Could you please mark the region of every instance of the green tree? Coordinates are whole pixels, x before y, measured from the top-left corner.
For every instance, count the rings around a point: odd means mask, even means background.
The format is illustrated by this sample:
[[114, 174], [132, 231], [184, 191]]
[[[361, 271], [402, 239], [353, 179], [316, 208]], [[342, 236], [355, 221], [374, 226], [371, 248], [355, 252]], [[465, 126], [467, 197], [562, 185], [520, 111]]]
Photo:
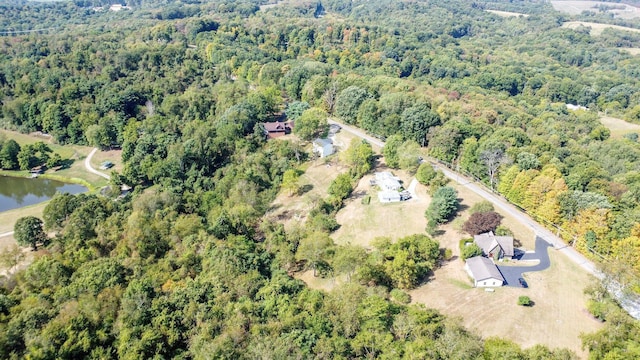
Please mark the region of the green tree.
[[299, 180], [300, 176], [297, 170], [293, 169], [289, 169], [283, 173], [283, 177], [282, 184], [282, 188], [288, 191], [289, 195], [290, 196], [298, 192], [299, 188]]
[[305, 110], [300, 117], [296, 120], [293, 131], [304, 140], [309, 141], [317, 137], [326, 132], [327, 126], [327, 113], [321, 109], [317, 108], [310, 108], [312, 109]]
[[288, 105], [285, 113], [286, 113], [288, 119], [296, 121], [306, 110], [310, 109], [310, 104], [305, 101], [294, 101]]
[[405, 140], [413, 140], [421, 146], [425, 146], [427, 143], [427, 134], [430, 128], [440, 124], [440, 118], [438, 114], [432, 111], [429, 105], [425, 103], [421, 103], [406, 109], [402, 114], [400, 132]]
[[363, 247], [354, 245], [348, 245], [337, 248], [332, 263], [334, 270], [339, 273], [346, 273], [348, 281], [350, 281], [352, 276], [359, 267], [363, 264], [367, 257], [366, 251]]
[[337, 176], [331, 183], [328, 190], [328, 194], [340, 200], [346, 199], [351, 193], [353, 189], [352, 180], [349, 174], [344, 173]]
[[402, 136], [398, 134], [395, 134], [387, 138], [384, 146], [382, 150], [382, 155], [384, 156], [386, 165], [392, 168], [397, 169], [399, 166], [399, 149], [403, 142]]
[[19, 168], [18, 155], [21, 149], [19, 144], [13, 139], [9, 139], [1, 146], [0, 155], [0, 167], [4, 169], [14, 170]]
[[53, 230], [62, 229], [65, 225], [67, 221], [74, 211], [79, 205], [82, 200], [75, 196], [68, 193], [57, 193], [46, 205], [43, 211], [44, 228], [48, 230]]
[[433, 180], [436, 176], [436, 171], [431, 164], [427, 162], [423, 162], [418, 168], [417, 172], [416, 173], [416, 178], [420, 183], [424, 185], [428, 185], [432, 179]]
[[25, 246], [30, 245], [34, 251], [37, 250], [37, 244], [46, 242], [47, 237], [43, 230], [43, 222], [39, 218], [32, 216], [26, 216], [17, 220], [14, 226], [14, 237], [19, 244]]
[[352, 140], [349, 147], [345, 150], [343, 154], [345, 162], [350, 166], [350, 172], [354, 178], [359, 178], [371, 170], [373, 157], [373, 150], [370, 143], [364, 140], [360, 140], [356, 138]]
[[369, 96], [366, 90], [357, 86], [350, 86], [345, 89], [337, 96], [335, 104], [335, 113], [348, 124], [356, 124], [358, 112], [360, 106]]
[[445, 223], [457, 210], [458, 205], [457, 192], [454, 188], [446, 186], [438, 189], [433, 196], [430, 204], [425, 213], [427, 220], [439, 224]]
[[405, 170], [411, 174], [415, 173], [417, 169], [420, 164], [420, 146], [416, 142], [412, 140], [408, 140], [401, 144], [398, 150], [399, 165], [401, 169]]
[[332, 240], [327, 233], [320, 232], [314, 232], [302, 239], [296, 252], [296, 261], [305, 260], [307, 267], [313, 269], [313, 275], [317, 277], [317, 269], [320, 264], [326, 261], [329, 248], [334, 245]]

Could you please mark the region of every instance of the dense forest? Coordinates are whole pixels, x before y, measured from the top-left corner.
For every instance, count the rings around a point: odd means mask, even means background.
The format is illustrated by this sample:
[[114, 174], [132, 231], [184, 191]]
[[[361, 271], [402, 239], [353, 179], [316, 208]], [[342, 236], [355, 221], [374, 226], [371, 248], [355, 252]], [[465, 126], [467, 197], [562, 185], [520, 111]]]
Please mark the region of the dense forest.
[[[263, 218], [275, 196], [308, 156], [300, 142], [266, 141], [260, 123], [287, 115], [305, 123], [326, 114], [358, 127], [381, 139], [396, 139], [426, 148], [432, 157], [476, 177], [556, 231], [586, 255], [603, 261], [603, 269], [631, 291], [640, 292], [640, 151], [636, 132], [616, 137], [598, 121], [601, 112], [640, 124], [640, 58], [619, 48], [640, 48], [640, 34], [610, 29], [595, 37], [586, 27], [571, 30], [560, 25], [571, 18], [542, 1], [485, 1], [443, 0], [421, 1], [293, 1], [261, 9], [261, 1], [126, 1], [131, 10], [109, 11], [110, 1], [79, 0], [44, 3], [11, 0], [0, 5], [0, 126], [10, 130], [48, 133], [59, 143], [121, 148], [124, 170], [112, 177], [113, 185], [130, 184], [136, 190], [121, 202], [97, 195], [57, 195], [44, 210], [44, 229], [58, 234], [46, 244], [46, 254], [5, 281], [0, 293], [0, 358], [305, 358], [572, 359], [572, 352], [537, 346], [523, 350], [506, 339], [482, 339], [434, 310], [408, 304], [402, 289], [414, 288], [442, 257], [439, 245], [424, 233], [378, 245], [372, 250], [334, 247], [328, 234], [336, 227], [334, 216], [357, 179], [369, 170], [372, 154], [370, 144], [354, 142], [346, 153], [351, 170], [332, 184], [328, 198], [319, 201], [304, 227], [292, 232]], [[607, 324], [599, 333], [583, 335], [584, 344], [593, 359], [626, 359], [640, 356], [640, 325], [615, 306], [604, 292], [594, 290], [591, 310]], [[290, 274], [302, 267], [353, 275], [353, 280], [329, 293], [309, 289]], [[530, 15], [526, 17], [501, 17], [484, 10], [506, 10]], [[619, 24], [605, 16], [583, 14], [575, 18]], [[11, 167], [18, 165], [16, 145], [11, 144]], [[581, 105], [589, 110], [569, 110], [565, 104]]]

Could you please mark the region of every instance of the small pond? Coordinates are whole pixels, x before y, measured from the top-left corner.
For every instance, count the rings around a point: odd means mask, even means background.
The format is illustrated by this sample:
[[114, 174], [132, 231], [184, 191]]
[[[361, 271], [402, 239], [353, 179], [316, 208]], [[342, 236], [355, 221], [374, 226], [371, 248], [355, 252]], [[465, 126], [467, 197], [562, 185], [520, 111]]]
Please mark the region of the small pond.
[[58, 192], [75, 194], [87, 191], [87, 188], [81, 185], [73, 184], [69, 184], [53, 180], [38, 178], [23, 178], [0, 176], [0, 212], [35, 204], [48, 200]]

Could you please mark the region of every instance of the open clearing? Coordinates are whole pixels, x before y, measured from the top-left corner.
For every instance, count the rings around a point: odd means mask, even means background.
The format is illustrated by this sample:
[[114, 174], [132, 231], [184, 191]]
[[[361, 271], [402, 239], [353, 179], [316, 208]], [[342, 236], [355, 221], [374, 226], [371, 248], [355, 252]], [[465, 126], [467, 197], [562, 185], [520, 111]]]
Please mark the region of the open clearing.
[[529, 17], [529, 15], [520, 13], [504, 11], [494, 10], [484, 10], [486, 11], [495, 14], [499, 16], [506, 17], [521, 17], [519, 16], [525, 17]]
[[[585, 309], [587, 299], [583, 292], [584, 288], [593, 281], [586, 272], [560, 253], [550, 248], [551, 268], [541, 272], [525, 274], [530, 289], [502, 287], [491, 293], [473, 287], [459, 259], [459, 240], [469, 236], [458, 228], [468, 216], [468, 209], [483, 198], [452, 181], [449, 185], [457, 189], [461, 200], [461, 210], [456, 218], [440, 228], [440, 234], [435, 237], [443, 248], [450, 248], [454, 255], [452, 260], [443, 264], [424, 285], [410, 292], [413, 303], [421, 303], [436, 309], [449, 316], [459, 316], [467, 327], [484, 337], [499, 336], [513, 340], [525, 348], [539, 343], [554, 348], [568, 348], [585, 358], [586, 354], [581, 348], [580, 334], [596, 331], [601, 327], [601, 323], [591, 317]], [[368, 248], [375, 237], [387, 236], [395, 240], [401, 237], [417, 233], [423, 233], [426, 225], [424, 214], [430, 200], [426, 187], [418, 184], [416, 191], [418, 198], [406, 202], [385, 204], [378, 202], [376, 191], [369, 186], [370, 173], [360, 181], [351, 197], [337, 215], [337, 220], [341, 227], [331, 235], [337, 244], [357, 244]], [[510, 216], [498, 210], [504, 218], [502, 224], [512, 230], [516, 239], [524, 250], [534, 250], [535, 240], [533, 232]], [[310, 270], [295, 275], [312, 288], [330, 291], [335, 285], [345, 281], [343, 277], [330, 279], [314, 278]], [[315, 178], [329, 179], [334, 177], [335, 166], [330, 167], [313, 165], [309, 169]], [[529, 308], [516, 305], [520, 295], [527, 295], [536, 303]], [[394, 171], [407, 185], [413, 177], [401, 171]], [[362, 204], [361, 200], [365, 193], [371, 195], [371, 202], [367, 205]], [[376, 170], [386, 170], [381, 163]], [[305, 203], [304, 198], [298, 198], [297, 202]], [[294, 206], [295, 200], [286, 206]]]
[[[407, 201], [392, 203], [380, 203], [377, 196], [378, 190], [368, 182], [373, 178], [373, 174], [368, 174], [360, 180], [351, 197], [345, 201], [345, 206], [337, 213], [336, 220], [341, 225], [339, 229], [332, 234], [335, 243], [341, 245], [352, 244], [367, 247], [374, 238], [381, 236], [388, 236], [395, 240], [402, 237], [418, 233], [424, 233], [427, 222], [424, 213], [430, 201], [430, 197], [427, 193], [427, 189], [422, 185], [415, 186], [418, 199], [414, 198]], [[403, 171], [393, 171], [395, 175], [402, 179], [405, 189], [413, 178]], [[369, 205], [362, 204], [362, 200], [367, 194], [372, 197]], [[376, 171], [383, 171], [389, 169], [379, 167]]]
[[619, 50], [628, 52], [632, 55], [640, 55], [640, 48], [616, 48]]
[[618, 3], [593, 1], [574, 1], [552, 0], [551, 3], [555, 10], [573, 15], [581, 14], [584, 11], [599, 12], [596, 6], [617, 7], [621, 7], [618, 9], [612, 9], [607, 11], [607, 13], [611, 13], [615, 15], [616, 18], [622, 18], [629, 19], [631, 18], [640, 17], [640, 9], [631, 5]]
[[590, 35], [597, 36], [601, 35], [604, 30], [608, 28], [621, 31], [637, 32], [640, 33], [640, 29], [626, 27], [615, 25], [595, 23], [590, 22], [578, 21], [570, 21], [562, 24], [562, 27], [566, 28], [575, 29], [580, 26], [589, 27], [591, 28]]
[[[8, 139], [13, 139], [21, 145], [34, 143], [40, 141], [47, 143], [52, 150], [61, 155], [62, 158], [71, 160], [70, 167], [55, 172], [47, 171], [46, 174], [51, 179], [67, 182], [87, 183], [94, 188], [98, 188], [107, 185], [107, 180], [97, 175], [89, 173], [84, 167], [83, 161], [93, 148], [89, 147], [76, 145], [61, 145], [54, 143], [50, 137], [34, 134], [24, 134], [7, 130], [0, 130], [0, 136], [4, 136]], [[112, 161], [115, 165], [114, 169], [120, 171], [122, 168], [121, 151], [117, 150], [109, 151], [98, 151], [92, 160], [94, 167], [98, 168], [101, 162], [107, 160]], [[28, 172], [24, 171], [17, 171], [14, 175], [28, 177]]]
[[640, 125], [631, 123], [618, 118], [609, 117], [605, 116], [601, 116], [600, 121], [603, 125], [611, 131], [611, 136], [615, 138], [620, 138], [626, 134], [635, 132], [640, 134]]

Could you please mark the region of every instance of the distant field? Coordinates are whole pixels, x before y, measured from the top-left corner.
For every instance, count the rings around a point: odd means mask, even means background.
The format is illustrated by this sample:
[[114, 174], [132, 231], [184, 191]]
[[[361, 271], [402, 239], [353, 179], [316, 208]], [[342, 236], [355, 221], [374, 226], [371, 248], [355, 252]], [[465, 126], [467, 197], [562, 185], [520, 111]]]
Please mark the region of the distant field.
[[485, 10], [488, 12], [504, 17], [517, 17], [521, 16], [526, 17], [530, 17], [528, 16], [530, 15], [526, 14], [511, 12], [495, 10]]
[[640, 48], [618, 48], [618, 50], [620, 50], [628, 52], [633, 55], [640, 55]]
[[590, 34], [596, 36], [600, 35], [605, 29], [609, 28], [617, 30], [625, 31], [636, 32], [640, 33], [640, 29], [638, 29], [608, 24], [604, 24], [588, 22], [576, 21], [571, 21], [563, 23], [562, 27], [574, 29], [581, 25], [587, 27], [591, 28]]
[[621, 137], [626, 134], [630, 133], [635, 132], [640, 134], [640, 125], [636, 124], [630, 123], [621, 119], [605, 116], [600, 117], [600, 122], [611, 131], [612, 137]]
[[615, 9], [607, 11], [616, 15], [614, 17], [627, 19], [640, 17], [640, 9], [630, 5], [617, 3], [593, 1], [568, 1], [552, 0], [551, 3], [555, 10], [573, 15], [581, 14], [584, 11], [589, 11], [598, 12], [598, 9], [594, 6], [602, 5], [611, 7], [616, 6], [624, 7], [624, 9]]

